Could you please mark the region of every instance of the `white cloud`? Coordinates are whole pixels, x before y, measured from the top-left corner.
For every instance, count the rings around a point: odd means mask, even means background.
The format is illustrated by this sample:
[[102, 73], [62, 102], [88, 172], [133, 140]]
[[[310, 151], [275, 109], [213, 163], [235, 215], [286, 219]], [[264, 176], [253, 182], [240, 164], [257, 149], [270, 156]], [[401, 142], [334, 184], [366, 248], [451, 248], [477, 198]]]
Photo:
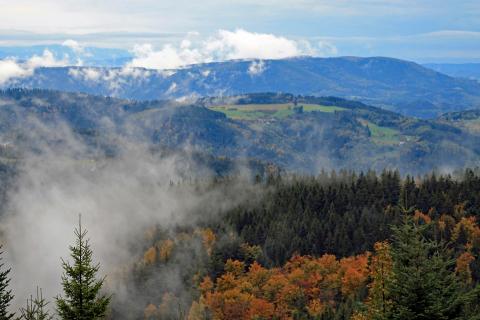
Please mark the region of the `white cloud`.
[[86, 82], [90, 85], [106, 85], [111, 95], [118, 95], [124, 85], [134, 83], [137, 85], [141, 85], [144, 81], [148, 81], [149, 77], [154, 74], [165, 77], [171, 76], [175, 72], [145, 70], [140, 68], [125, 67], [121, 68], [97, 68], [93, 67], [71, 68], [69, 69], [68, 74], [75, 79]]
[[43, 67], [55, 67], [68, 65], [68, 60], [65, 56], [63, 60], [57, 60], [54, 56], [52, 52], [48, 50], [44, 50], [43, 54], [41, 56], [37, 55], [33, 56], [25, 62], [20, 62], [14, 58], [8, 58], [0, 61], [0, 85], [4, 84], [12, 79], [17, 78], [27, 77], [33, 74], [36, 68]]
[[81, 69], [74, 68], [70, 69], [69, 69], [68, 73], [75, 78], [80, 79], [82, 79], [86, 81], [98, 81], [102, 77], [102, 73], [98, 70], [94, 68], [85, 68]]
[[151, 44], [136, 45], [133, 50], [135, 57], [127, 66], [130, 67], [142, 67], [152, 69], [173, 69], [185, 65], [197, 63], [202, 61], [202, 56], [198, 49], [191, 49], [188, 43], [182, 42], [181, 46], [177, 48], [170, 44], [165, 45], [161, 50], [155, 51]]
[[33, 71], [35, 69], [39, 67], [55, 67], [64, 66], [69, 64], [68, 58], [66, 57], [65, 57], [61, 60], [57, 60], [54, 56], [52, 52], [48, 50], [44, 50], [43, 55], [40, 56], [36, 55], [33, 56], [27, 61], [26, 66]]
[[143, 70], [136, 68], [124, 67], [118, 70], [117, 68], [117, 72], [118, 76], [128, 77], [132, 77], [135, 79], [147, 77], [151, 75], [151, 72], [147, 70]]
[[70, 39], [68, 39], [62, 43], [62, 45], [71, 49], [77, 54], [83, 54], [84, 50], [83, 46], [78, 42], [74, 40]]
[[151, 44], [136, 45], [133, 50], [135, 57], [127, 66], [130, 67], [141, 67], [155, 69], [172, 69], [191, 64], [236, 59], [278, 59], [292, 57], [302, 55], [322, 55], [325, 48], [329, 52], [336, 52], [336, 48], [332, 45], [326, 42], [314, 48], [308, 41], [299, 41], [271, 34], [249, 32], [242, 29], [238, 29], [234, 31], [220, 30], [213, 36], [205, 40], [197, 42], [192, 42], [190, 34], [188, 39], [183, 39], [178, 46], [171, 44], [164, 45], [161, 50], [155, 50]]
[[252, 61], [248, 69], [248, 74], [252, 76], [254, 76], [262, 74], [266, 69], [265, 62], [262, 60], [258, 61]]
[[13, 59], [8, 59], [4, 60], [0, 60], [0, 85], [5, 83], [9, 81], [9, 80], [13, 78], [24, 77], [29, 75], [29, 71], [20, 65]]
[[[117, 68], [112, 68], [110, 69], [106, 68], [86, 67], [81, 68], [70, 68], [68, 72], [70, 76], [80, 80], [91, 82], [100, 82], [98, 81], [110, 82], [125, 81], [128, 79], [137, 79], [141, 80], [147, 78], [152, 75], [153, 71], [136, 68], [129, 67]], [[174, 73], [161, 72], [157, 73], [165, 76], [169, 76]]]
[[298, 42], [279, 36], [271, 34], [253, 33], [242, 29], [234, 31], [220, 30], [216, 36], [206, 41], [204, 50], [213, 56], [218, 55], [220, 59], [278, 59], [312, 53], [310, 52], [305, 52]]

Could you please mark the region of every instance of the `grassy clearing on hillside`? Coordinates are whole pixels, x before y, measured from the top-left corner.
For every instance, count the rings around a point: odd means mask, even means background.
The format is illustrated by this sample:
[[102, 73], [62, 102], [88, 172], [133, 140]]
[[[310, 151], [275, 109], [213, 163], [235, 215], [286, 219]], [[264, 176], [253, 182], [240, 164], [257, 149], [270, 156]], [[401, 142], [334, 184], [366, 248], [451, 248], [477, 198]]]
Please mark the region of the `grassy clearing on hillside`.
[[[293, 104], [248, 104], [246, 105], [237, 105], [219, 106], [211, 107], [210, 109], [215, 111], [224, 113], [228, 118], [240, 120], [253, 120], [261, 118], [285, 118], [292, 115], [296, 112]], [[334, 106], [327, 106], [311, 104], [299, 104], [297, 108], [303, 107], [303, 112], [321, 112], [332, 113], [336, 111], [343, 111], [345, 108]]]
[[396, 145], [400, 143], [400, 131], [392, 128], [385, 127], [379, 126], [371, 122], [367, 121], [362, 121], [363, 124], [369, 128], [371, 135], [372, 140], [377, 144], [390, 145]]
[[345, 108], [334, 106], [327, 106], [311, 104], [302, 104], [304, 112], [310, 112], [317, 111], [329, 113], [332, 113], [336, 111], [342, 111], [346, 110]]

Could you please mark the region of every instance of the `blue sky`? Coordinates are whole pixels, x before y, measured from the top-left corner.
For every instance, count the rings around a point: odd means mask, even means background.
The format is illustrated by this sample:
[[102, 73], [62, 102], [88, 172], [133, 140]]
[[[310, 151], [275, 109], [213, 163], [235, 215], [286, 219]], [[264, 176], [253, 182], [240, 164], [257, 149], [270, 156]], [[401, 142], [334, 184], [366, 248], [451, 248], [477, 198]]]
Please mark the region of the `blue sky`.
[[[404, 0], [339, 0], [335, 1], [313, 0], [217, 0], [189, 1], [183, 0], [169, 1], [138, 0], [134, 1], [118, 0], [62, 0], [0, 0], [0, 46], [25, 46], [43, 44], [61, 44], [70, 38], [83, 47], [99, 47], [120, 48], [145, 58], [149, 53], [164, 52], [156, 57], [165, 59], [165, 46], [172, 48], [181, 56], [182, 42], [189, 41], [188, 51], [197, 50], [201, 52], [194, 58], [188, 57], [187, 62], [213, 58], [205, 54], [207, 42], [230, 41], [243, 41], [236, 31], [241, 30], [247, 32], [242, 34], [254, 44], [262, 47], [261, 38], [248, 36], [265, 34], [292, 41], [298, 46], [297, 50], [284, 51], [288, 53], [312, 54], [322, 56], [342, 56], [347, 55], [370, 56], [390, 56], [422, 62], [480, 62], [480, 0], [426, 0], [422, 1]], [[233, 44], [235, 50], [241, 50], [249, 57], [244, 48]], [[223, 57], [244, 57], [243, 55], [227, 54]], [[223, 31], [233, 33], [225, 37], [218, 33]], [[269, 56], [260, 52], [260, 58]]]

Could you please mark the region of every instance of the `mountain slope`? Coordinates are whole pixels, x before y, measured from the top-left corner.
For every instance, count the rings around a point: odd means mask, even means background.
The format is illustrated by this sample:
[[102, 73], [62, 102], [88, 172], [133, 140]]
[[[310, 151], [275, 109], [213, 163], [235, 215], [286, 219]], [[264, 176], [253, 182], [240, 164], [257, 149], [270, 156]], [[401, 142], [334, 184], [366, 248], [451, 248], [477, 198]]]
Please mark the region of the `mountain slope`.
[[439, 120], [446, 123], [452, 124], [468, 132], [476, 134], [480, 134], [480, 110], [476, 109], [477, 110], [468, 110], [459, 112], [455, 112], [447, 113], [438, 118]]
[[184, 152], [188, 150], [220, 159], [251, 160], [274, 164], [288, 170], [299, 172], [317, 172], [322, 169], [342, 168], [367, 169], [399, 168], [414, 173], [421, 173], [436, 168], [449, 168], [476, 164], [480, 159], [480, 133], [468, 130], [447, 119], [425, 121], [407, 117], [360, 103], [336, 98], [307, 97], [283, 94], [254, 94], [223, 98], [208, 98], [186, 105], [165, 101], [140, 102], [50, 91], [9, 90], [0, 93], [2, 108], [0, 114], [2, 147], [0, 156], [4, 159], [15, 158], [25, 148], [36, 150], [46, 142], [50, 145], [62, 146], [62, 141], [68, 138], [59, 128], [59, 123], [66, 123], [73, 131], [90, 149], [90, 155], [114, 155], [118, 145], [122, 140], [149, 145], [154, 149]]
[[67, 68], [41, 68], [36, 70], [33, 76], [13, 80], [5, 86], [49, 89], [75, 92], [80, 91], [92, 94], [113, 96], [121, 98], [143, 100], [230, 95], [263, 92], [284, 92], [303, 95], [334, 96], [357, 100], [407, 115], [425, 118], [432, 118], [446, 112], [476, 108], [480, 106], [480, 84], [475, 81], [454, 78], [426, 68], [414, 63], [397, 59], [376, 57], [370, 58], [342, 57], [338, 58], [319, 58], [304, 57], [280, 60], [248, 61], [232, 61], [194, 65], [178, 70], [161, 71], [141, 69], [113, 68], [114, 69], [73, 67]]

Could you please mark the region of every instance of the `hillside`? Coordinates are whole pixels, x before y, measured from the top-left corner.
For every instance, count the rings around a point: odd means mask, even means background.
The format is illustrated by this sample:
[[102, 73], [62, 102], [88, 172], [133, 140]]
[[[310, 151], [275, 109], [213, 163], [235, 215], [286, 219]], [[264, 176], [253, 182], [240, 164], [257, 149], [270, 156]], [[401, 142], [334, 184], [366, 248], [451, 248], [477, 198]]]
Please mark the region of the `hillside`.
[[438, 118], [442, 122], [454, 124], [456, 126], [461, 128], [466, 131], [474, 133], [480, 133], [480, 110], [465, 110], [467, 111], [455, 112], [447, 113]]
[[[367, 169], [399, 168], [406, 171], [420, 173], [436, 168], [441, 169], [475, 164], [480, 158], [480, 141], [478, 132], [467, 130], [456, 122], [443, 118], [437, 121], [414, 119], [357, 102], [331, 97], [311, 97], [271, 94], [255, 94], [225, 98], [204, 98], [192, 104], [164, 101], [151, 101], [139, 102], [86, 95], [37, 90], [9, 90], [0, 93], [3, 144], [9, 146], [1, 152], [5, 154], [15, 154], [14, 149], [31, 148], [37, 147], [42, 139], [54, 145], [58, 145], [58, 123], [66, 123], [91, 149], [92, 154], [114, 154], [119, 141], [123, 139], [148, 145], [163, 150], [189, 150], [222, 159], [257, 161], [274, 164], [289, 171], [306, 172], [318, 172], [322, 169], [346, 168]], [[44, 126], [40, 127], [32, 117], [40, 121]]]
[[176, 70], [159, 70], [112, 68], [73, 67], [57, 68], [40, 68], [30, 77], [12, 80], [4, 86], [48, 89], [95, 94], [130, 99], [145, 100], [230, 95], [265, 92], [281, 92], [302, 95], [327, 96], [336, 96], [360, 101], [411, 116], [426, 118], [432, 118], [446, 112], [477, 108], [480, 104], [480, 84], [476, 81], [454, 78], [411, 62], [396, 59], [379, 57], [365, 58], [350, 57], [328, 58], [301, 57], [292, 59], [252, 61], [239, 60], [195, 65]]

